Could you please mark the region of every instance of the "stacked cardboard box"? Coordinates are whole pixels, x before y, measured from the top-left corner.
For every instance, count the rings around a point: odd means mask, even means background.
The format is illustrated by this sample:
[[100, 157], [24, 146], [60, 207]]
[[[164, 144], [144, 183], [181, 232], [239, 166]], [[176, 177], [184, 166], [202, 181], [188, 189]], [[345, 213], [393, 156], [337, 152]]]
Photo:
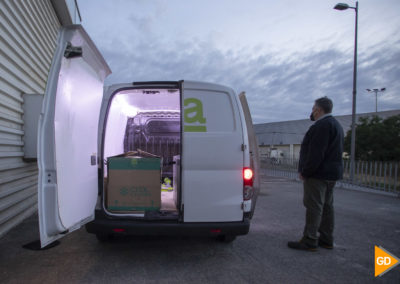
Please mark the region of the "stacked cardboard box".
[[107, 209], [114, 212], [123, 212], [159, 210], [161, 205], [161, 176], [162, 158], [143, 151], [138, 150], [134, 152], [129, 152], [118, 156], [108, 157], [107, 161], [108, 167], [108, 173], [106, 199]]

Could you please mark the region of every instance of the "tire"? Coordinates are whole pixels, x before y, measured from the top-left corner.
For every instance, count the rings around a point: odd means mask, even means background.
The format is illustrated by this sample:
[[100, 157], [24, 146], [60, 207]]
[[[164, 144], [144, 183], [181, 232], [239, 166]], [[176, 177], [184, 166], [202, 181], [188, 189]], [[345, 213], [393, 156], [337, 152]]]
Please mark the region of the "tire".
[[236, 236], [234, 235], [221, 235], [217, 237], [217, 240], [224, 243], [232, 243], [236, 238]]
[[96, 232], [96, 237], [98, 241], [103, 243], [106, 242], [110, 241], [111, 237], [111, 236], [107, 234], [97, 233]]

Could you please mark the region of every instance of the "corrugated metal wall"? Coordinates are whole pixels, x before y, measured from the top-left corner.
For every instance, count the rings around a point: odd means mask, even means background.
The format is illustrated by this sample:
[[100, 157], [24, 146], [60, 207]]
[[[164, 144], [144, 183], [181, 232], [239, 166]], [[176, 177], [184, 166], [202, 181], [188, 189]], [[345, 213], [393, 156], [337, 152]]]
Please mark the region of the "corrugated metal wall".
[[43, 94], [55, 46], [57, 34], [60, 25], [50, 0], [27, 1], [23, 0], [0, 0], [0, 7], [0, 150], [0, 237], [12, 228], [34, 213], [37, 209], [37, 176], [38, 172], [36, 163], [27, 163], [23, 161], [23, 138], [24, 133], [23, 120], [23, 94]]

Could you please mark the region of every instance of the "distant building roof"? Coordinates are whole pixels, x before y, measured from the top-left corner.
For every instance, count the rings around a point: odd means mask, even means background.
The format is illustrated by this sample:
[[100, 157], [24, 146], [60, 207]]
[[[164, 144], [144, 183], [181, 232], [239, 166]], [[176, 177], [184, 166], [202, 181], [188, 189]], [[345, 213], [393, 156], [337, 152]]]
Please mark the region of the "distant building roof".
[[[257, 124], [254, 125], [254, 129], [258, 140], [258, 145], [279, 145], [296, 144], [300, 144], [306, 132], [313, 123], [313, 122], [308, 119], [298, 120], [277, 122]], [[383, 119], [396, 115], [400, 114], [400, 110], [393, 110], [389, 111], [384, 111], [376, 113], [375, 112], [358, 114], [356, 116], [357, 123], [360, 117], [368, 117], [372, 116], [377, 115]], [[343, 127], [345, 134], [349, 131], [351, 127], [352, 115], [343, 115], [341, 116], [335, 116], [335, 117]]]

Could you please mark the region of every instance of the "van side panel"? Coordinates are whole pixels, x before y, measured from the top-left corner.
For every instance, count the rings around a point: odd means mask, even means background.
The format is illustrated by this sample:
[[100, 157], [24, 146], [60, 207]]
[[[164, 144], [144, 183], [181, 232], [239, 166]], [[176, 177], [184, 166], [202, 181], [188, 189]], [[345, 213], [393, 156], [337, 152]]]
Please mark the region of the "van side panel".
[[228, 88], [217, 85], [184, 81], [183, 100], [182, 104], [183, 110], [182, 118], [183, 122], [182, 167], [182, 190], [184, 210], [184, 222], [220, 222], [239, 221], [243, 220], [242, 204], [243, 200], [243, 179], [242, 175], [243, 165], [243, 153], [242, 149], [243, 139], [243, 132], [237, 103], [233, 91]]

